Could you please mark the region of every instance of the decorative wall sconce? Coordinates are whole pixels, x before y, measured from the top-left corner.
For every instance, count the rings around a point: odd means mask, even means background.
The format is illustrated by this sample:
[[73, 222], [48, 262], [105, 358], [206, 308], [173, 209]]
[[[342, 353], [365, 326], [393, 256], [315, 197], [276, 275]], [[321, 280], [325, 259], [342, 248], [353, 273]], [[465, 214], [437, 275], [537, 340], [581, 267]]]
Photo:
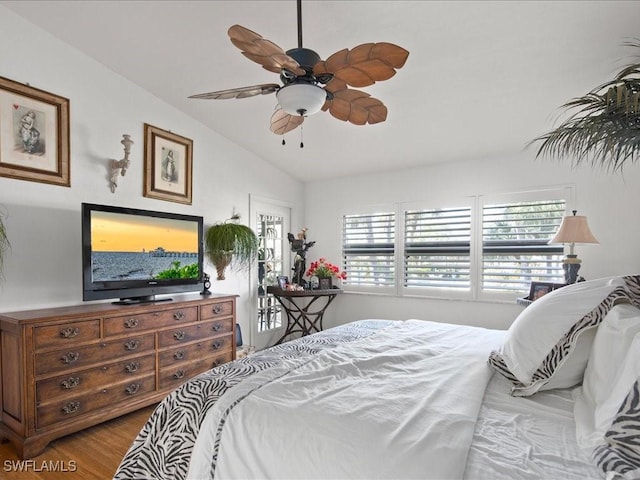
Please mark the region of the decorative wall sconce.
[[117, 186], [117, 182], [118, 174], [120, 173], [125, 176], [126, 171], [129, 167], [130, 162], [129, 157], [131, 146], [134, 143], [131, 139], [130, 135], [126, 134], [123, 134], [123, 138], [120, 143], [124, 146], [124, 158], [118, 161], [116, 160], [110, 160], [111, 169], [110, 182], [110, 187], [113, 194]]

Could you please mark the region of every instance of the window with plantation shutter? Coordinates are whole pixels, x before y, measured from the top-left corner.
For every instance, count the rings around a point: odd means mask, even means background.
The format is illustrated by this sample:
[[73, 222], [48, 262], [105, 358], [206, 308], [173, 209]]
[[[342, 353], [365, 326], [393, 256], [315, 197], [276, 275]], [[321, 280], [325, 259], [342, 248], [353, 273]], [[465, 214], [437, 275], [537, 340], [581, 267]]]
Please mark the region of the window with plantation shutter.
[[385, 213], [369, 213], [365, 211], [342, 216], [342, 242], [343, 264], [348, 279], [341, 283], [346, 291], [441, 298], [510, 302], [529, 293], [531, 282], [564, 283], [563, 259], [564, 245], [549, 243], [558, 230], [573, 196], [571, 186], [555, 186], [541, 189], [504, 193], [480, 194], [454, 198], [448, 204], [434, 204], [428, 200], [384, 206]]
[[562, 268], [563, 245], [549, 244], [559, 227], [565, 212], [565, 200], [536, 201], [493, 204], [484, 204], [482, 210], [482, 291], [507, 291], [520, 292], [527, 291], [531, 281], [536, 281], [562, 283], [564, 276]]
[[458, 208], [436, 209], [414, 211], [405, 211], [404, 236], [404, 286], [409, 288], [416, 287], [430, 287], [469, 290], [471, 285], [471, 207]]
[[344, 215], [342, 219], [342, 253], [343, 267], [347, 274], [347, 279], [343, 281], [343, 285], [382, 287], [393, 287], [395, 283], [395, 213], [391, 212], [380, 213]]

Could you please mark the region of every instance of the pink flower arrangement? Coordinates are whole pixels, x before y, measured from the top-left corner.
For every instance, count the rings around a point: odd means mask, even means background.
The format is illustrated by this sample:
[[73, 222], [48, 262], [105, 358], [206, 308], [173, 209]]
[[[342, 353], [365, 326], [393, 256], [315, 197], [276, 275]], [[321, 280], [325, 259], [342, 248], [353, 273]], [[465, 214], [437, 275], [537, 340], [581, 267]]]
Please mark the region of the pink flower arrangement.
[[321, 257], [319, 260], [311, 262], [310, 266], [306, 273], [307, 277], [315, 276], [319, 278], [328, 278], [333, 277], [344, 280], [347, 278], [346, 272], [342, 271], [341, 273], [337, 266], [327, 262], [325, 258]]

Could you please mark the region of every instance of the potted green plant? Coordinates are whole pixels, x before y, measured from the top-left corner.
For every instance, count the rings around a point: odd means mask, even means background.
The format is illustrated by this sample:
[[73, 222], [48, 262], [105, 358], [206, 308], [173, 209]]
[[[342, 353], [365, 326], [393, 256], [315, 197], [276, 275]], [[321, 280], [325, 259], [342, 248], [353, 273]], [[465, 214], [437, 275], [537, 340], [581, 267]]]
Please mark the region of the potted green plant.
[[[555, 129], [535, 139], [530, 143], [541, 142], [536, 157], [547, 156], [569, 158], [575, 166], [585, 163], [615, 172], [621, 170], [626, 162], [634, 163], [640, 160], [640, 143], [638, 139], [640, 134], [640, 63], [636, 62], [621, 70], [615, 78], [595, 88], [582, 97], [575, 98], [562, 105], [563, 110], [577, 110]], [[640, 41], [627, 43], [627, 46], [640, 48]]]
[[10, 246], [8, 238], [6, 231], [6, 228], [3, 221], [3, 216], [0, 212], [0, 279], [3, 273], [4, 259], [5, 255], [8, 250]]
[[257, 256], [258, 250], [258, 238], [250, 227], [238, 223], [240, 216], [234, 212], [231, 218], [223, 222], [217, 223], [208, 228], [205, 235], [205, 242], [206, 252], [210, 260], [216, 268], [218, 280], [225, 280], [225, 269], [230, 266], [238, 270], [248, 269], [253, 263]]

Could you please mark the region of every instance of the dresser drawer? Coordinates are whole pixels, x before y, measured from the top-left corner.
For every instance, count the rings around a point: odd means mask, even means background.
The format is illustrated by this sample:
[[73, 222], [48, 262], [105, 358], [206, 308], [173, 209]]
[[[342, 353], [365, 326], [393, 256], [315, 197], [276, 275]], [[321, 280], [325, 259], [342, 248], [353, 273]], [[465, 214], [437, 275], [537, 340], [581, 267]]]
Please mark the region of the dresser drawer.
[[34, 328], [34, 344], [36, 349], [61, 346], [87, 341], [96, 340], [100, 338], [100, 322], [98, 318], [93, 320], [89, 320], [46, 326], [42, 326]]
[[160, 328], [168, 326], [184, 324], [197, 321], [198, 317], [198, 306], [178, 308], [154, 312], [108, 318], [104, 319], [104, 335], [109, 336], [123, 334], [134, 334], [138, 332]]
[[77, 369], [97, 363], [112, 362], [126, 356], [136, 355], [155, 350], [155, 338], [153, 333], [150, 334], [97, 343], [80, 347], [69, 346], [69, 348], [43, 353], [37, 353], [35, 357], [35, 371], [37, 376], [49, 373], [79, 370]]
[[159, 387], [161, 390], [167, 388], [174, 388], [181, 384], [193, 376], [211, 369], [215, 367], [231, 361], [232, 359], [232, 351], [224, 353], [181, 365], [163, 368], [160, 369], [159, 382]]
[[55, 423], [72, 420], [79, 416], [99, 409], [106, 406], [114, 406], [119, 403], [129, 402], [155, 390], [155, 374], [144, 377], [133, 379], [131, 381], [107, 386], [89, 393], [50, 403], [37, 408], [36, 419], [36, 428], [42, 428]]
[[138, 376], [155, 372], [155, 354], [149, 354], [142, 357], [138, 357], [90, 369], [72, 372], [45, 380], [37, 381], [36, 386], [36, 405], [45, 402], [49, 402], [58, 397], [75, 396], [81, 395], [89, 391], [93, 391], [102, 386], [111, 384]]
[[224, 301], [200, 306], [201, 310], [201, 319], [205, 320], [206, 319], [229, 316], [234, 314], [234, 310], [233, 312], [234, 301]]
[[211, 320], [188, 326], [171, 329], [166, 330], [158, 333], [158, 348], [168, 347], [199, 340], [199, 339], [208, 338], [215, 335], [223, 335], [228, 334], [232, 331], [233, 325], [233, 319], [231, 318], [216, 320]]
[[192, 361], [215, 354], [224, 352], [231, 351], [233, 337], [230, 335], [226, 335], [207, 339], [197, 343], [173, 348], [168, 350], [161, 351], [159, 354], [159, 364], [161, 368], [178, 364]]

